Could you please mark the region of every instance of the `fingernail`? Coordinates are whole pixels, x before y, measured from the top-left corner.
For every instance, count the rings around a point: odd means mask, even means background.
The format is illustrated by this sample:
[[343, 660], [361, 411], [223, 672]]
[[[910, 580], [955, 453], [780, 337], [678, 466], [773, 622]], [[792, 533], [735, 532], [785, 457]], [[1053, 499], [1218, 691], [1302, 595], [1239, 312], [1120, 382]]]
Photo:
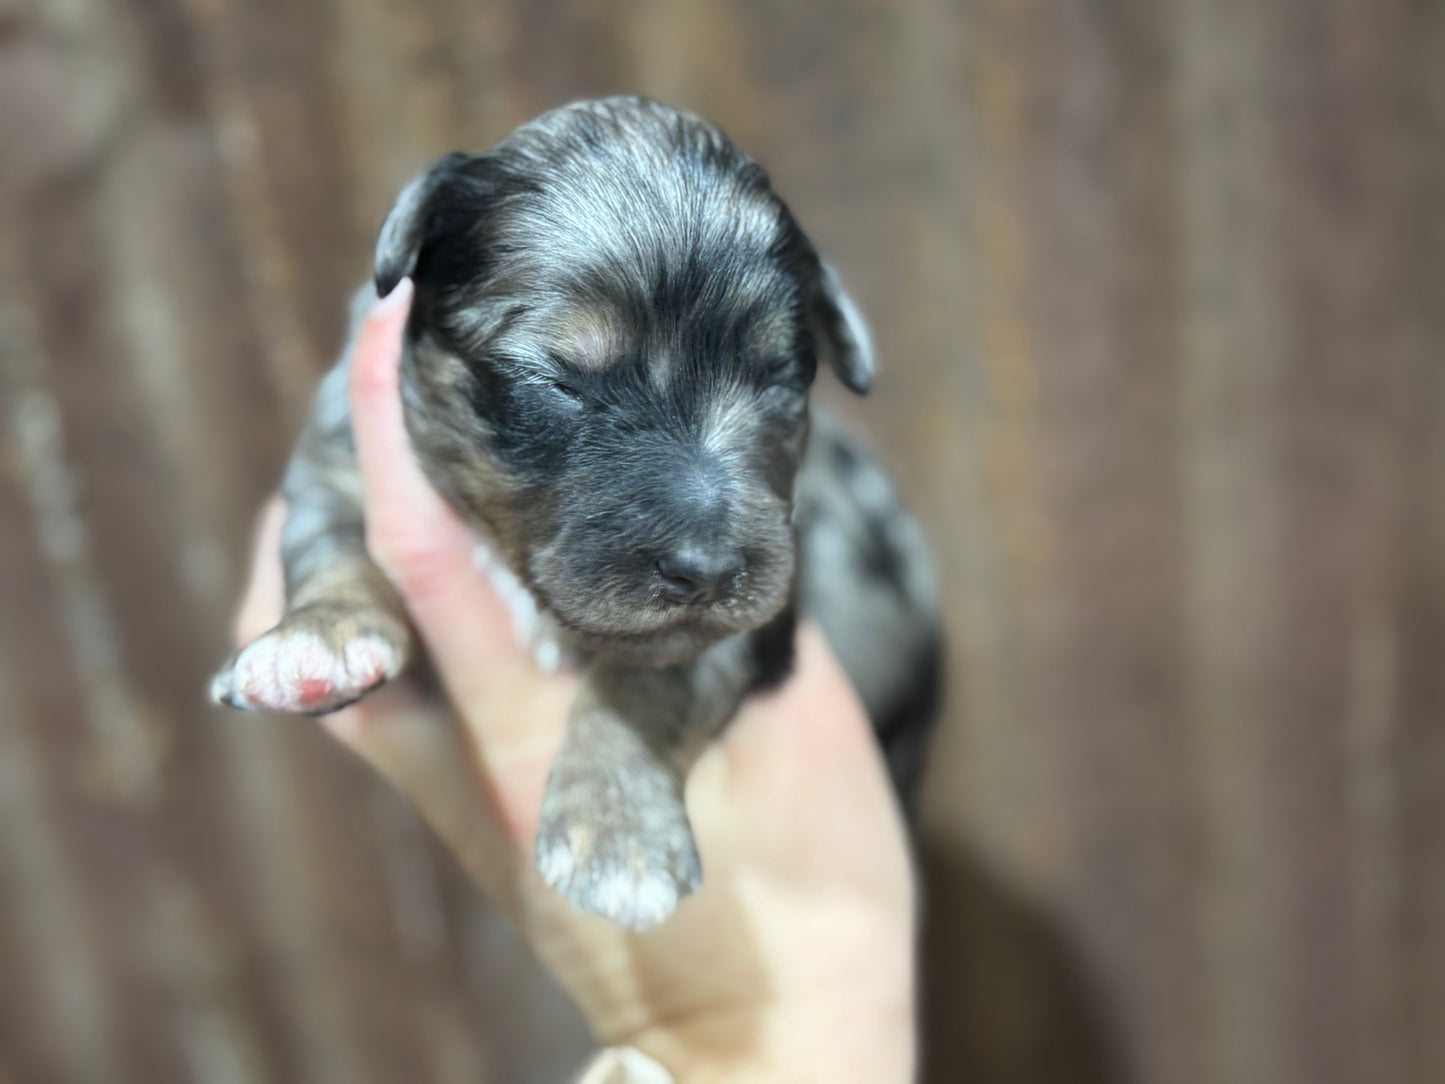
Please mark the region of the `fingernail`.
[[406, 308], [409, 304], [414, 292], [414, 285], [410, 277], [403, 277], [386, 297], [378, 300], [372, 310], [372, 316], [389, 316]]
[[673, 1084], [674, 1078], [661, 1064], [632, 1047], [612, 1047], [602, 1051], [589, 1063], [577, 1084]]

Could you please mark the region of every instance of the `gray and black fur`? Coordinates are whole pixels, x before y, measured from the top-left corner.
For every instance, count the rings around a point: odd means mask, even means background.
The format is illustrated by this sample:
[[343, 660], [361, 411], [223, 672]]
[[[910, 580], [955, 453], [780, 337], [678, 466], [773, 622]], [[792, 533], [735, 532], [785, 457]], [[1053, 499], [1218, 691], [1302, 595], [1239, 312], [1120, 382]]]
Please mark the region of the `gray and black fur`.
[[[573, 104], [541, 116], [483, 154], [449, 154], [404, 189], [381, 229], [375, 263], [375, 291], [385, 297], [405, 275], [416, 283], [402, 361], [403, 414], [420, 463], [437, 490], [471, 522], [568, 652], [584, 660], [584, 679], [548, 782], [535, 851], [540, 872], [575, 904], [640, 929], [666, 918], [701, 876], [682, 796], [687, 769], [750, 689], [782, 680], [790, 668], [796, 616], [817, 619], [864, 699], [904, 797], [916, 786], [922, 740], [939, 694], [939, 642], [929, 566], [920, 533], [875, 462], [832, 421], [809, 413], [807, 395], [820, 358], [855, 392], [867, 391], [874, 367], [865, 327], [831, 269], [822, 262], [759, 167], [710, 124], [652, 101], [617, 98]], [[282, 487], [290, 505], [283, 540], [288, 612], [276, 629], [240, 652], [217, 677], [212, 694], [235, 707], [333, 711], [399, 671], [415, 647], [395, 594], [367, 556], [345, 390], [348, 355], [325, 380]]]

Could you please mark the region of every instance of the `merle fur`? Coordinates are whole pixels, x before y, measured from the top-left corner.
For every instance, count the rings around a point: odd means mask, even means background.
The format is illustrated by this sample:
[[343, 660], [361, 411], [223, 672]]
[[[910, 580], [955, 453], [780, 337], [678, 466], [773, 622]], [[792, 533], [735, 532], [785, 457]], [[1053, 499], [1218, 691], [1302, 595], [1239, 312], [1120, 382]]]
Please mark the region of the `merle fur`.
[[[442, 495], [475, 524], [565, 644], [590, 662], [549, 783], [537, 845], [538, 868], [575, 902], [639, 928], [665, 917], [701, 876], [680, 796], [688, 765], [749, 689], [778, 684], [789, 673], [797, 618], [818, 620], [872, 716], [905, 801], [916, 783], [923, 736], [936, 708], [941, 669], [933, 581], [920, 533], [876, 463], [846, 432], [807, 404], [820, 362], [858, 393], [872, 381], [872, 353], [861, 317], [758, 166], [712, 125], [654, 102], [618, 97], [546, 113], [483, 154], [448, 154], [406, 187], [381, 228], [375, 257], [375, 293], [385, 296], [408, 274], [417, 290], [405, 337], [401, 379], [405, 422], [423, 470]], [[346, 355], [324, 384], [283, 486], [291, 507], [282, 547], [288, 582], [288, 615], [273, 635], [302, 628], [340, 646], [358, 629], [394, 640], [399, 657], [413, 650], [394, 598], [367, 559], [344, 390]], [[658, 571], [677, 553], [736, 558], [705, 600], [682, 606], [669, 599]], [[224, 670], [217, 696], [244, 705]]]

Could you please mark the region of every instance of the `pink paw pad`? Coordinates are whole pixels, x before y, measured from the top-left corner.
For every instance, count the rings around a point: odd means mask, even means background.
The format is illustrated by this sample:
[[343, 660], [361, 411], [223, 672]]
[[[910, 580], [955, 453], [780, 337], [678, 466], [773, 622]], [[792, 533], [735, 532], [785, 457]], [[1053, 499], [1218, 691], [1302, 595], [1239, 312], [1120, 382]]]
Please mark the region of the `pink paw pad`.
[[334, 691], [334, 686], [330, 681], [322, 679], [301, 679], [297, 684], [297, 692], [300, 703], [306, 708], [320, 703]]
[[344, 706], [393, 675], [399, 667], [398, 651], [388, 642], [375, 634], [363, 634], [347, 642], [338, 654], [320, 636], [310, 631], [277, 629], [248, 645], [212, 682], [211, 697], [218, 702], [242, 709], [282, 712], [323, 713]]

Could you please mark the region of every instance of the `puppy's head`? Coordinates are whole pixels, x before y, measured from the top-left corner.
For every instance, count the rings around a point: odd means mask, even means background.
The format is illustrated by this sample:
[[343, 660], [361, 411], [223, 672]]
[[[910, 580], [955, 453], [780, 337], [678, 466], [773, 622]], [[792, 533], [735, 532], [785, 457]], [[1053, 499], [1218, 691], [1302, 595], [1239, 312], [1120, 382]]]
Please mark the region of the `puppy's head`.
[[385, 296], [405, 274], [417, 284], [404, 373], [408, 428], [431, 480], [454, 504], [485, 523], [514, 569], [564, 626], [599, 653], [642, 664], [679, 662], [721, 636], [760, 626], [787, 605], [793, 574], [792, 489], [807, 430], [807, 392], [821, 356], [854, 391], [866, 391], [872, 372], [866, 329], [759, 168], [714, 128], [691, 116], [636, 98], [575, 104], [542, 116], [483, 155], [448, 155], [406, 187], [382, 227], [376, 254], [377, 291]]

